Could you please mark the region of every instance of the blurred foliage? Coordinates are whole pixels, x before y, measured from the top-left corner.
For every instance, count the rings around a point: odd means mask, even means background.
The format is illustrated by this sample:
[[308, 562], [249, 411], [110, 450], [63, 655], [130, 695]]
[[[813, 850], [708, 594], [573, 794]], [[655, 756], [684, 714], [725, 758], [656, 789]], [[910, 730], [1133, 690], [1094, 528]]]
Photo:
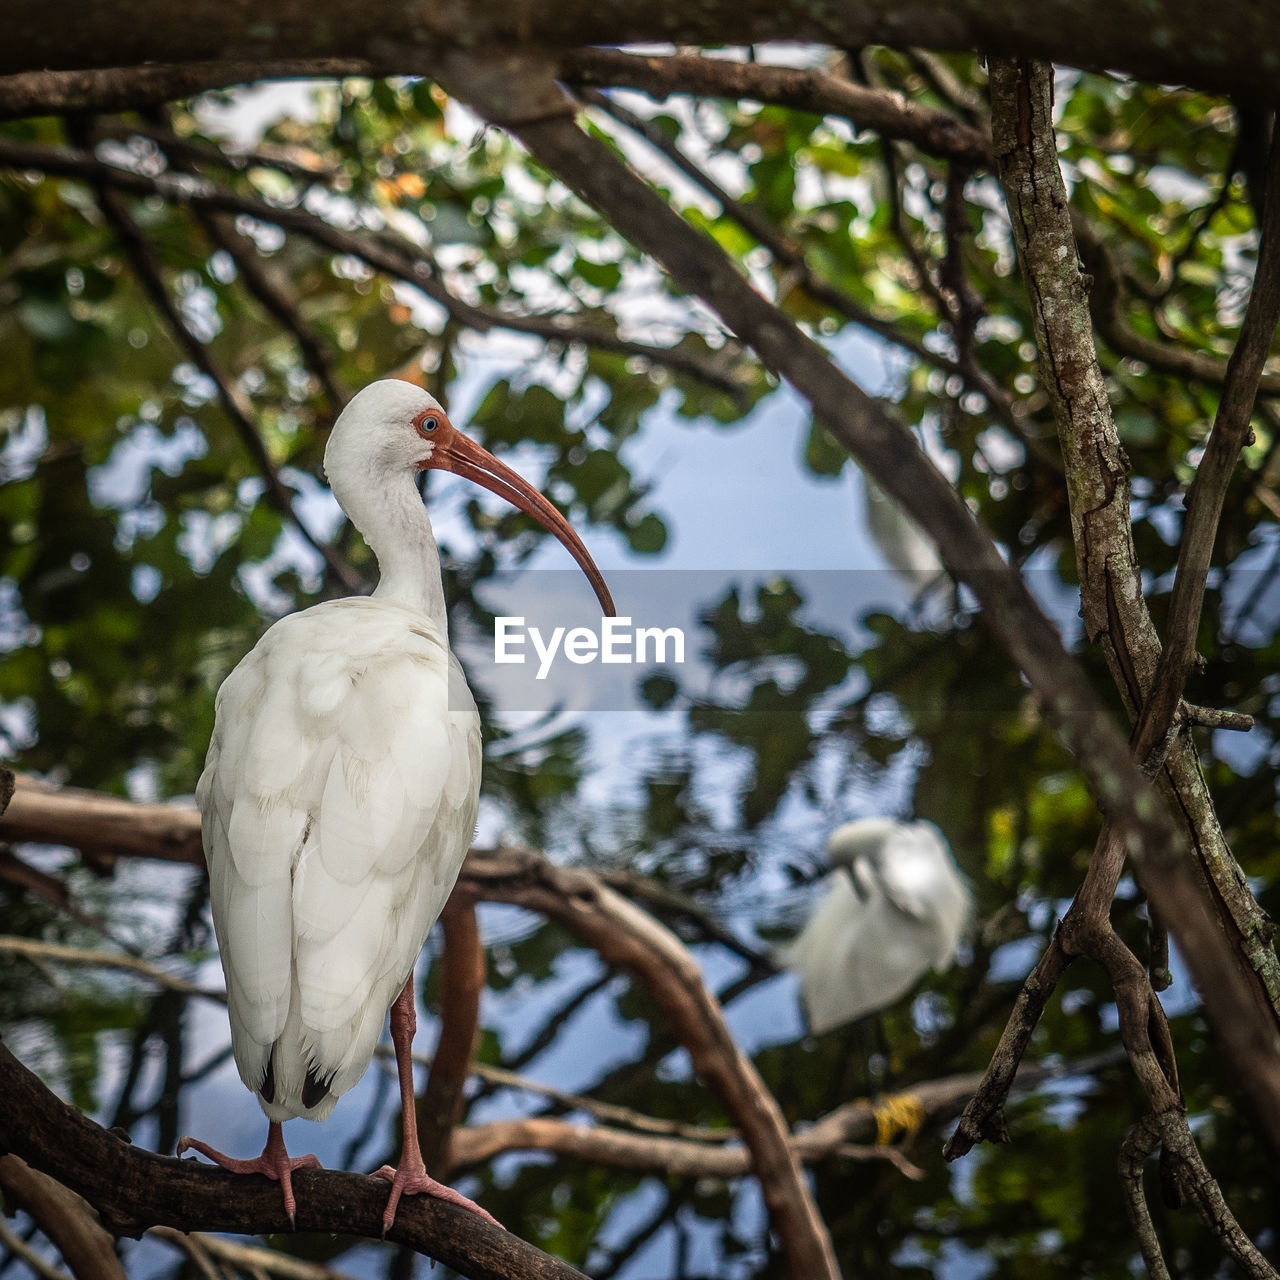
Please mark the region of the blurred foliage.
[[[89, 123], [103, 157], [146, 173], [188, 170], [248, 198], [306, 212], [430, 264], [434, 279], [496, 326], [487, 335], [351, 255], [245, 215], [212, 226], [195, 210], [151, 198], [127, 201], [185, 321], [252, 406], [257, 432], [310, 530], [371, 578], [370, 554], [315, 496], [332, 398], [394, 371], [467, 401], [469, 430], [531, 474], [578, 525], [597, 526], [643, 564], [693, 512], [658, 510], [649, 498], [642, 448], [660, 417], [731, 432], [773, 386], [767, 374], [566, 189], [426, 81], [317, 88], [306, 109], [242, 143], [227, 140], [236, 94]], [[936, 590], [899, 616], [876, 610], [834, 634], [812, 619], [799, 581], [726, 589], [705, 603], [698, 644], [717, 679], [698, 692], [669, 670], [648, 676], [641, 693], [660, 721], [610, 807], [583, 802], [595, 728], [554, 717], [514, 731], [486, 706], [486, 791], [510, 830], [566, 856], [653, 876], [690, 906], [674, 922], [739, 1000], [768, 978], [767, 944], [798, 924], [831, 825], [883, 805], [935, 821], [948, 835], [977, 896], [978, 916], [963, 962], [870, 1024], [762, 1048], [757, 1063], [792, 1123], [812, 1119], [853, 1096], [985, 1066], [1017, 987], [1078, 884], [1098, 823], [1078, 775], [966, 601]], [[82, 786], [161, 797], [191, 792], [209, 737], [214, 689], [274, 616], [340, 592], [320, 560], [279, 514], [211, 382], [174, 342], [87, 183], [0, 172], [0, 747], [22, 767]], [[1076, 578], [1062, 477], [998, 187], [903, 145], [771, 105], [673, 101], [647, 111], [674, 143], [736, 175], [739, 197], [803, 252], [817, 275], [912, 342], [981, 371], [1014, 408], [997, 406], [954, 373], [890, 346], [883, 392], [993, 534], [1060, 605]], [[1116, 1048], [1114, 1002], [1099, 971], [1073, 966], [1034, 1039], [1034, 1052], [1107, 1063], [1019, 1099], [1009, 1112], [1014, 1144], [943, 1167], [929, 1129], [909, 1149], [927, 1175], [915, 1183], [884, 1162], [823, 1161], [813, 1176], [848, 1275], [1115, 1276], [1141, 1273], [1113, 1171], [1120, 1138], [1145, 1108]], [[1230, 355], [1257, 245], [1232, 104], [1190, 92], [1071, 72], [1058, 80], [1059, 143], [1075, 211], [1114, 260], [1128, 327], [1175, 350]], [[1191, 699], [1248, 711], [1259, 724], [1244, 743], [1204, 735], [1205, 766], [1233, 846], [1271, 913], [1277, 914], [1276, 786], [1277, 418], [1265, 404], [1227, 500]], [[602, 1276], [781, 1274], [751, 1189], [507, 1156], [479, 1173], [479, 1197], [508, 1227]], [[524, 1030], [490, 1026], [480, 1056], [531, 1073], [573, 1054], [576, 1081], [600, 1099], [687, 1123], [724, 1124], [718, 1100], [695, 1083], [656, 1006], [552, 927], [500, 913], [490, 954], [490, 992]], [[140, 1142], [172, 1138], [182, 1093], [226, 1056], [184, 1044], [185, 1015], [130, 980], [40, 970], [12, 957], [0, 963], [0, 1028], [53, 1082], [100, 1117], [137, 1125]], [[1158, 620], [1176, 555], [1181, 503], [1215, 406], [1215, 389], [1100, 345], [1113, 406], [1134, 470], [1135, 538]], [[1273, 1183], [1186, 991], [1175, 988], [1174, 1031], [1195, 1132], [1241, 1223], [1276, 1257]], [[524, 516], [449, 488], [445, 552], [456, 619], [484, 623], [475, 586], [532, 555], [542, 536]], [[193, 970], [207, 953], [198, 888], [174, 884], [160, 930], [129, 890], [48, 851], [43, 857], [121, 940]], [[743, 228], [671, 185], [670, 199], [746, 266], [797, 322], [841, 355], [854, 325], [813, 299]], [[867, 50], [848, 74], [980, 120], [980, 65]], [[96, 931], [0, 882], [5, 932], [96, 945]], [[1232, 1274], [1205, 1229], [1151, 1200], [1180, 1275]], [[671, 359], [502, 330], [531, 316], [666, 348]], [[815, 427], [795, 452], [816, 475], [840, 475], [847, 458]], [[250, 281], [263, 271], [324, 358], [319, 368]], [[1115, 907], [1117, 929], [1143, 955], [1144, 909], [1130, 884]], [[942, 310], [960, 270], [976, 322], [969, 340]], [[58, 121], [2, 125], [4, 137], [53, 146], [67, 140]], [[394, 1122], [384, 1099], [356, 1139], [391, 1147]], [[474, 1106], [542, 1110], [526, 1097], [484, 1087]], [[705, 940], [708, 919], [757, 961]]]

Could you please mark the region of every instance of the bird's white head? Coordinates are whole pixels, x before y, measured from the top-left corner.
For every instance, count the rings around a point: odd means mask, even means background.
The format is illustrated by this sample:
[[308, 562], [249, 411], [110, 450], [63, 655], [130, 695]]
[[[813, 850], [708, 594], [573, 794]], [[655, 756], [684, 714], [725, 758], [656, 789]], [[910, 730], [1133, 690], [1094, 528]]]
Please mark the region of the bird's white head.
[[465, 477], [494, 492], [539, 522], [564, 545], [587, 575], [606, 615], [615, 616], [613, 601], [602, 576], [582, 542], [563, 515], [528, 482], [454, 427], [438, 401], [423, 389], [406, 381], [389, 379], [373, 382], [354, 396], [335, 423], [325, 451], [324, 467], [331, 488], [342, 507], [360, 524], [356, 511], [404, 476], [431, 468], [449, 471]]
[[843, 824], [834, 831], [829, 838], [827, 846], [828, 860], [834, 865], [851, 866], [860, 859], [866, 858], [874, 862], [880, 857], [890, 836], [901, 824], [890, 818], [866, 818]]

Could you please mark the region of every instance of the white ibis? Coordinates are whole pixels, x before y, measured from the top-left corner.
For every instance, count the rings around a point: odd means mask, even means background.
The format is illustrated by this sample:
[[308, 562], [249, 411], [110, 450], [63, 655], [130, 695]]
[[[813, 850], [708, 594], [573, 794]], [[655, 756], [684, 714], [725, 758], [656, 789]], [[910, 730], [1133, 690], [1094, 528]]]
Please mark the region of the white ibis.
[[818, 1033], [889, 1006], [909, 991], [929, 968], [942, 971], [949, 967], [972, 909], [972, 899], [942, 834], [929, 822], [904, 823], [875, 817], [852, 822], [837, 828], [828, 841], [827, 856], [836, 869], [826, 878], [824, 895], [798, 938], [778, 949], [779, 961], [799, 975], [811, 1030]]
[[367, 1070], [389, 1008], [400, 1083], [404, 1134], [399, 1166], [376, 1171], [392, 1184], [382, 1226], [390, 1229], [402, 1193], [426, 1193], [485, 1212], [427, 1174], [417, 1140], [410, 1050], [416, 1024], [412, 975], [416, 959], [459, 874], [474, 831], [481, 776], [480, 722], [461, 668], [450, 650], [438, 547], [414, 477], [434, 467], [463, 475], [507, 499], [555, 533], [588, 575], [606, 615], [615, 612], [602, 576], [565, 518], [521, 477], [455, 429], [435, 398], [408, 382], [383, 380], [356, 394], [334, 425], [324, 458], [331, 490], [376, 555], [381, 578], [373, 596], [328, 601], [278, 621], [226, 679], [217, 696], [215, 725], [205, 768], [197, 786], [215, 927], [226, 981], [234, 1057], [244, 1084], [256, 1095], [270, 1123], [264, 1152], [254, 1160], [235, 1160], [190, 1137], [180, 1140], [232, 1171], [262, 1173], [281, 1182], [287, 1213], [295, 1218], [291, 1170], [320, 1165], [315, 1156], [289, 1157], [280, 1123], [295, 1116], [321, 1121]]

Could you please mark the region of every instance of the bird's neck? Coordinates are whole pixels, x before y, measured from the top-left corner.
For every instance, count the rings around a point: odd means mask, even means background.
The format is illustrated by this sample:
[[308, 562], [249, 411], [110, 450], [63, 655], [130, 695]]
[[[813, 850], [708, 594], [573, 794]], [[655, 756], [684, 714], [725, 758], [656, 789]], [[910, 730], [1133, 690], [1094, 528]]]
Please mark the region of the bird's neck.
[[348, 514], [375, 554], [381, 577], [373, 597], [404, 605], [426, 615], [442, 637], [447, 637], [448, 631], [439, 552], [430, 521], [412, 476], [403, 474], [375, 490], [364, 490], [369, 497], [355, 501], [356, 509], [344, 501]]

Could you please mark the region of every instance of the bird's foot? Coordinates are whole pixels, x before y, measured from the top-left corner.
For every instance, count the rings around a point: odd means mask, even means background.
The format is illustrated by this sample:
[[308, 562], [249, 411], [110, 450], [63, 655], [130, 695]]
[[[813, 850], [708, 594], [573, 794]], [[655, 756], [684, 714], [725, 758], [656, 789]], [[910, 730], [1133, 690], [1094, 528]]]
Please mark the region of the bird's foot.
[[292, 1191], [291, 1176], [293, 1170], [299, 1168], [324, 1168], [314, 1154], [291, 1158], [285, 1149], [282, 1137], [274, 1133], [269, 1136], [267, 1144], [260, 1156], [250, 1160], [238, 1159], [225, 1155], [201, 1140], [183, 1136], [179, 1141], [176, 1150], [179, 1155], [190, 1149], [196, 1150], [224, 1169], [237, 1174], [262, 1174], [281, 1183], [285, 1208], [291, 1226], [296, 1226], [296, 1202]]
[[428, 1174], [421, 1160], [405, 1160], [403, 1156], [397, 1169], [386, 1164], [371, 1175], [391, 1183], [391, 1191], [383, 1216], [382, 1234], [384, 1238], [394, 1222], [398, 1203], [402, 1194], [423, 1194], [432, 1196], [476, 1213], [482, 1218], [496, 1226], [503, 1226], [494, 1217], [477, 1204], [454, 1189], [437, 1181]]

